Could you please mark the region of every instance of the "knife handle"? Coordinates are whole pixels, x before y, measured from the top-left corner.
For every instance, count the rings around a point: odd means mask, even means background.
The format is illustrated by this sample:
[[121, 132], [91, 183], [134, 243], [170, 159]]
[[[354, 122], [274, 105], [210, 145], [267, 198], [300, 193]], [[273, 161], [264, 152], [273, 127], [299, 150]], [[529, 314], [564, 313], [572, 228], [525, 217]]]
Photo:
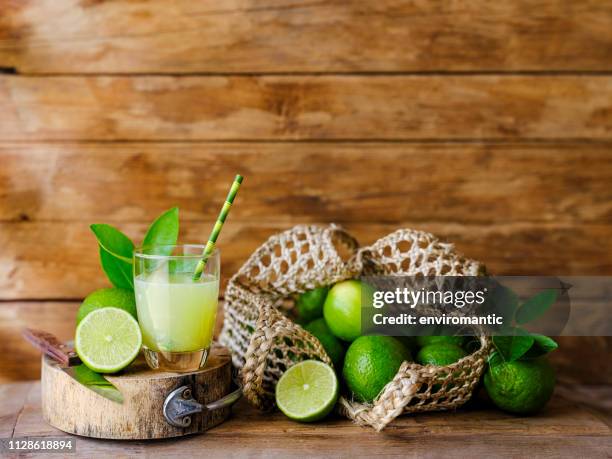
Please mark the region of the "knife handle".
[[52, 334], [41, 330], [27, 328], [22, 333], [23, 337], [35, 347], [64, 366], [75, 366], [81, 364], [81, 360], [73, 349], [61, 342]]

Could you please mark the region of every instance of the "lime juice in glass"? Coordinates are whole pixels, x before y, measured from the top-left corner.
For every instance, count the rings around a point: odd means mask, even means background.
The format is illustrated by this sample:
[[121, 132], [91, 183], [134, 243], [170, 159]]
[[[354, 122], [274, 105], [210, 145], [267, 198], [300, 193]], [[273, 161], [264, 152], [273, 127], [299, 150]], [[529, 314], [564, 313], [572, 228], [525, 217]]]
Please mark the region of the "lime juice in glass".
[[220, 257], [217, 249], [209, 255], [202, 273], [193, 276], [205, 246], [201, 245], [181, 245], [165, 246], [161, 245], [137, 249], [134, 253], [134, 282], [138, 317], [143, 339], [143, 349], [147, 362], [151, 368], [179, 372], [194, 371], [204, 366], [212, 340], [218, 304], [220, 264]]

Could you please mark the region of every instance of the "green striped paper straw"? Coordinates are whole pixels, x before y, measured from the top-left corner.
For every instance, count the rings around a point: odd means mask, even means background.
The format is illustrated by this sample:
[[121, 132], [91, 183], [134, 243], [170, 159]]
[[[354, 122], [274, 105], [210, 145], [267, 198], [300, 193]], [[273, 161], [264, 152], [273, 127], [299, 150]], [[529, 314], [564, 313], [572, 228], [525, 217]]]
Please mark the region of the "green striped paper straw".
[[218, 237], [236, 196], [243, 179], [242, 175], [236, 175], [225, 201], [225, 202], [219, 214], [202, 255], [202, 258], [199, 262], [194, 272], [193, 280], [198, 280], [200, 277], [206, 265], [207, 261], [214, 249]]

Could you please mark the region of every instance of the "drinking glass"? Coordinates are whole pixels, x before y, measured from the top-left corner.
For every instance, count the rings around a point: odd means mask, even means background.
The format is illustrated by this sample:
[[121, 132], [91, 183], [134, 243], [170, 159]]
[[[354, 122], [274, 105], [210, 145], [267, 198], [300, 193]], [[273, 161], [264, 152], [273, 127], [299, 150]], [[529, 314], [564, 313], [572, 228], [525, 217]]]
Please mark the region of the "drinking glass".
[[194, 271], [201, 258], [205, 245], [187, 244], [185, 245], [158, 245], [138, 248], [134, 252], [134, 281], [138, 318], [143, 338], [143, 350], [147, 363], [151, 368], [176, 372], [187, 372], [197, 370], [205, 365], [212, 339], [218, 305], [220, 269], [220, 255], [217, 249], [208, 258], [202, 274], [194, 278]]

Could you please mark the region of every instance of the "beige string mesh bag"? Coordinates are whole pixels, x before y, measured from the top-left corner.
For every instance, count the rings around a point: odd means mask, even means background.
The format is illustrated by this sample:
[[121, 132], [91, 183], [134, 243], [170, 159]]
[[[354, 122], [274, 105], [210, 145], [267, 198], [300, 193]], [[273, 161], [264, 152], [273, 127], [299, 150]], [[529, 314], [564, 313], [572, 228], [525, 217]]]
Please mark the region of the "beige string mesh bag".
[[[361, 275], [425, 275], [474, 276], [482, 274], [484, 267], [479, 263], [456, 254], [453, 245], [440, 242], [434, 235], [419, 231], [402, 229], [382, 238], [370, 246], [361, 248], [353, 238], [336, 225], [325, 227], [301, 225], [271, 237], [259, 248], [230, 280], [225, 293], [224, 325], [220, 337], [221, 343], [230, 348], [234, 364], [240, 371], [247, 400], [260, 409], [273, 408], [275, 384], [286, 369], [300, 360], [316, 359], [331, 363], [320, 342], [288, 317], [297, 294]], [[392, 381], [388, 383], [371, 405], [351, 400], [348, 395], [340, 396], [338, 410], [358, 424], [371, 426], [379, 431], [400, 414], [458, 408], [470, 398], [483, 372], [490, 345], [487, 337], [481, 337], [479, 349], [454, 364], [441, 367], [404, 362]]]

